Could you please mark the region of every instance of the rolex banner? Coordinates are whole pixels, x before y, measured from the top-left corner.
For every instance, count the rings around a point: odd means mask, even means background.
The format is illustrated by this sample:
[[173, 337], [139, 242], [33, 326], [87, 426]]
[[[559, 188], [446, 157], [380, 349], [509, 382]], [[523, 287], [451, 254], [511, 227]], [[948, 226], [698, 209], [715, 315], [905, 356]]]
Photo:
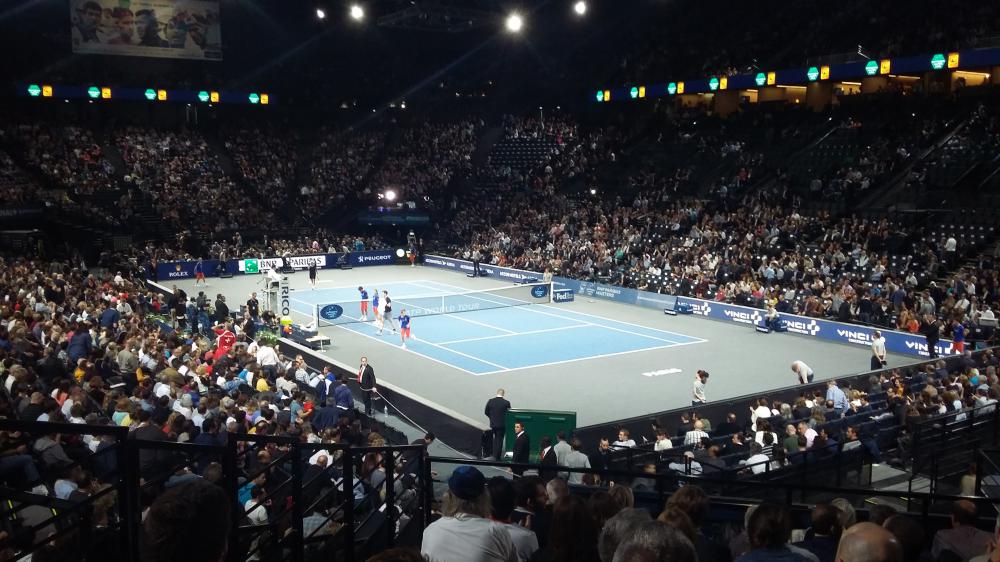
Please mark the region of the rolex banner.
[[70, 0], [72, 45], [74, 53], [137, 56], [207, 60], [222, 60], [219, 0]]

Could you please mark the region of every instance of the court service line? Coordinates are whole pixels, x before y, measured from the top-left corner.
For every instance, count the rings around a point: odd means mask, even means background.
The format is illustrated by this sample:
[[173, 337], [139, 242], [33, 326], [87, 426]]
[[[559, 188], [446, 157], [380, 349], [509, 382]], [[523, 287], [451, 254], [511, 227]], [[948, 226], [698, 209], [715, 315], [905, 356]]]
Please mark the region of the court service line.
[[486, 323], [477, 321], [462, 317], [457, 314], [440, 314], [434, 316], [441, 316], [447, 318], [451, 318], [478, 325], [499, 331], [506, 332], [506, 335], [516, 335], [520, 332], [513, 331]]
[[451, 344], [469, 342], [503, 338], [518, 336], [560, 331], [585, 327], [590, 327], [590, 324], [579, 324], [577, 325], [560, 327], [556, 328], [544, 329], [521, 332], [513, 332], [509, 334], [504, 334], [489, 336], [471, 338], [439, 342], [440, 345], [447, 345]]
[[682, 337], [687, 339], [707, 341], [697, 337], [661, 329], [659, 328], [654, 328], [630, 322], [612, 319], [597, 315], [568, 309], [562, 309], [548, 305], [540, 304], [539, 307], [562, 311], [561, 312], [572, 315], [575, 314], [603, 320], [637, 327]]
[[[550, 305], [538, 304], [534, 306], [555, 310], [568, 315], [576, 314], [599, 319], [604, 321], [626, 325], [681, 337], [691, 340], [707, 341], [700, 338], [693, 337], [688, 335], [650, 327], [630, 322], [613, 319], [597, 315], [554, 307]], [[455, 289], [469, 290], [461, 287], [445, 283], [434, 281], [428, 281], [435, 284]], [[554, 315], [554, 316], [569, 320], [574, 320], [564, 316]], [[664, 341], [674, 341], [672, 340], [665, 340], [651, 336], [645, 336]], [[534, 312], [542, 313], [539, 310]], [[492, 303], [498, 301], [488, 301]], [[508, 288], [506, 287], [496, 287], [499, 288]]]
[[[443, 365], [449, 367], [465, 372], [472, 375], [479, 375], [477, 373], [440, 359], [435, 358], [429, 355], [415, 351], [409, 348], [405, 350], [394, 344], [385, 340], [348, 327], [352, 325], [342, 325], [343, 328], [350, 332], [376, 341], [389, 346], [400, 351], [407, 352], [417, 355]], [[503, 370], [493, 371], [491, 372], [503, 372], [507, 369], [504, 366]], [[420, 342], [427, 343], [423, 340], [419, 340]], [[489, 363], [490, 365], [497, 365]], [[482, 363], [488, 363], [484, 361]]]
[[493, 371], [482, 373], [475, 373], [479, 376], [517, 371], [562, 364], [572, 363], [582, 361], [599, 359], [635, 353], [658, 350], [701, 343], [708, 340], [678, 343], [618, 352], [576, 358], [551, 362], [529, 365], [522, 367], [515, 367], [509, 368], [503, 371]]
[[[418, 339], [417, 342], [424, 343], [438, 348], [450, 353], [457, 354], [476, 361], [482, 363], [497, 367], [502, 370], [507, 370], [508, 367], [467, 354], [459, 351], [444, 347], [441, 345], [422, 339]], [[361, 334], [383, 342], [384, 340], [365, 334]], [[394, 344], [384, 342], [394, 347], [398, 347]], [[361, 333], [354, 330], [356, 333]]]

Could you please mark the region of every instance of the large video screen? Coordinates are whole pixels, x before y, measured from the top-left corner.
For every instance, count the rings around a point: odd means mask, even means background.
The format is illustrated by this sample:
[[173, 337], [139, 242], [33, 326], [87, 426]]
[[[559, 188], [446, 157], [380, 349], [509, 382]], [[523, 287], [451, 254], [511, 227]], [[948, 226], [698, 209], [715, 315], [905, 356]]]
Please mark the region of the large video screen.
[[219, 0], [70, 0], [72, 45], [74, 53], [175, 58], [218, 61], [222, 59]]

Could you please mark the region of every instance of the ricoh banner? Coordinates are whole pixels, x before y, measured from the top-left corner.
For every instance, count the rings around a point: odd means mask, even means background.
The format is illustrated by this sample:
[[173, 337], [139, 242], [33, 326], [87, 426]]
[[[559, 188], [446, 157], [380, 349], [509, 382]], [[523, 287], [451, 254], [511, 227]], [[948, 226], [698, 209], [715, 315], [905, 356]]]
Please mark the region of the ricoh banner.
[[[576, 295], [591, 298], [597, 298], [662, 310], [682, 303], [690, 305], [695, 315], [716, 320], [736, 323], [750, 327], [763, 324], [764, 311], [753, 308], [685, 297], [679, 297], [616, 286], [582, 281], [559, 277], [553, 277], [555, 291], [570, 290]], [[875, 328], [786, 314], [781, 316], [789, 332], [805, 336], [820, 338], [849, 345], [870, 346], [872, 333]], [[924, 336], [881, 329], [888, 352], [928, 357], [928, 351]], [[542, 275], [538, 273], [481, 264], [481, 269], [490, 277], [515, 281], [527, 279], [541, 279]], [[425, 257], [425, 265], [469, 273], [474, 269], [469, 261], [433, 255]], [[941, 340], [936, 347], [939, 355], [954, 355], [951, 341]]]

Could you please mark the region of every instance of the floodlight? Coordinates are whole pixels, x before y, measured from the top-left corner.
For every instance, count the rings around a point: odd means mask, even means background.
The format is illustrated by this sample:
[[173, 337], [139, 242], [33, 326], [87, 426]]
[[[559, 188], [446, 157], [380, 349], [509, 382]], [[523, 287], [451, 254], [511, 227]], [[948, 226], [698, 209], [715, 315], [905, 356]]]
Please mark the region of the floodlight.
[[507, 30], [514, 33], [518, 32], [522, 29], [523, 25], [523, 19], [519, 14], [515, 12], [508, 16], [506, 20], [506, 26]]

